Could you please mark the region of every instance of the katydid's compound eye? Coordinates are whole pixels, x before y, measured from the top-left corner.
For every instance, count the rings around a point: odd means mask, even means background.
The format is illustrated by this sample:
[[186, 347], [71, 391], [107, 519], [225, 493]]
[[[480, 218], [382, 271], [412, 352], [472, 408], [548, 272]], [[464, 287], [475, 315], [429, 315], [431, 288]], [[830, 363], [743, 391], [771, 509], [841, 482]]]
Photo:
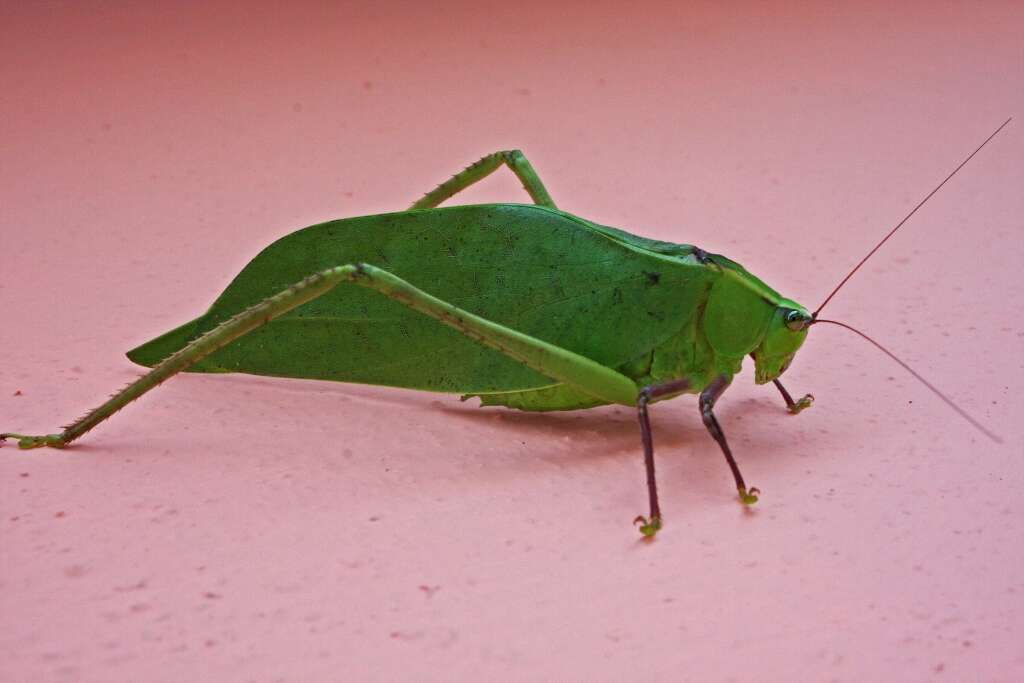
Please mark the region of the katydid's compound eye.
[[808, 321], [808, 317], [800, 311], [796, 310], [790, 310], [785, 317], [785, 323], [788, 328], [793, 331], [799, 331], [805, 328]]

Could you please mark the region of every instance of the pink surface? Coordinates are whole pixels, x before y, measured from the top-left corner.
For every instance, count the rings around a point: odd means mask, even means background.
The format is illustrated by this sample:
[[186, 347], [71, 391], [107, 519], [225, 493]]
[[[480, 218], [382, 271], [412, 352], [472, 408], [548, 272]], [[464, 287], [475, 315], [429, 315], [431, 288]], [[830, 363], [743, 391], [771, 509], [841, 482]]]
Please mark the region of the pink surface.
[[[475, 408], [452, 397], [370, 387], [235, 376], [176, 377], [65, 452], [0, 450], [0, 679], [7, 681], [650, 680], [1023, 680], [1024, 676], [1023, 401], [1024, 119], [1018, 119], [936, 197], [830, 306], [829, 315], [862, 326], [911, 362], [1006, 439], [999, 447], [979, 436], [879, 353], [841, 330], [816, 328], [785, 380], [794, 393], [815, 392], [815, 409], [791, 419], [770, 387], [754, 387], [749, 367], [722, 400], [719, 414], [748, 480], [765, 493], [755, 510], [740, 509], [718, 449], [703, 431], [692, 396], [653, 409], [666, 529], [646, 544], [628, 522], [647, 505], [635, 416], [624, 408], [541, 416]], [[600, 222], [730, 255], [785, 294], [813, 307], [875, 241], [1007, 115], [1024, 116], [1023, 6], [1010, 2], [826, 6], [752, 4], [747, 8], [525, 3], [447, 5], [446, 9], [310, 6], [116, 8], [107, 3], [7, 4], [0, 10], [2, 161], [0, 165], [0, 428], [50, 432], [140, 373], [122, 352], [202, 311], [242, 265], [273, 238], [323, 219], [400, 209], [466, 163], [499, 148], [524, 148], [562, 208]], [[503, 172], [462, 201], [524, 201], [515, 180]]]

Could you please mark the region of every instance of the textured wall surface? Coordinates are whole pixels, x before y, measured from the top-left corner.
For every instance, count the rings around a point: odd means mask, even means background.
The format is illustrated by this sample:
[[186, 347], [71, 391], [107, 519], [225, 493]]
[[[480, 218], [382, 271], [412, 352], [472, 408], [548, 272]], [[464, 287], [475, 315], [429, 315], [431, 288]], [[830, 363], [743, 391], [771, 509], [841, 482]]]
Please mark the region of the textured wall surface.
[[[629, 525], [647, 503], [635, 415], [623, 407], [543, 416], [480, 408], [452, 397], [373, 387], [238, 376], [177, 376], [65, 451], [0, 450], [0, 677], [5, 681], [649, 680], [654, 681], [1024, 680], [1024, 525], [1017, 499], [1024, 485], [1024, 281], [1024, 53], [1021, 3], [792, 3], [452, 3], [439, 10], [406, 3], [196, 3], [183, 7], [93, 3], [4, 3], [0, 14], [0, 430], [51, 432], [141, 373], [122, 352], [202, 312], [245, 262], [277, 236], [327, 218], [397, 210], [483, 153], [516, 146], [525, 150], [561, 207], [595, 221], [729, 255], [785, 294], [813, 308], [875, 242], [1005, 118], [1019, 116], [888, 244], [828, 307], [828, 315], [860, 326], [902, 356], [1006, 440], [997, 446], [973, 430], [888, 359], [840, 328], [816, 328], [785, 379], [793, 393], [814, 392], [814, 409], [790, 418], [772, 387], [754, 387], [749, 366], [721, 401], [719, 416], [748, 480], [765, 494], [754, 510], [741, 509], [718, 449], [704, 431], [692, 395], [653, 407], [666, 528], [649, 544]], [[513, 177], [504, 171], [466, 194], [462, 202], [527, 200]]]

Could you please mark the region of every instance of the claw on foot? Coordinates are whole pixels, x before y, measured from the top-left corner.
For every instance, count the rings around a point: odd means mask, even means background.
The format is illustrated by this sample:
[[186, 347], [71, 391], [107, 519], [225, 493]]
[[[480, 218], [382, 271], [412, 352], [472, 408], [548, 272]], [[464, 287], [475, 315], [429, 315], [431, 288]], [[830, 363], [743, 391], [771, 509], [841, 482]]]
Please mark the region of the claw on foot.
[[753, 487], [748, 490], [744, 488], [739, 488], [738, 491], [741, 502], [745, 505], [753, 505], [759, 500], [758, 496], [761, 492], [755, 487]]
[[789, 412], [794, 415], [799, 414], [801, 411], [811, 407], [815, 399], [812, 394], [806, 394], [789, 408]]
[[10, 438], [17, 439], [19, 449], [29, 449], [50, 446], [48, 447], [63, 448], [66, 444], [61, 434], [55, 434], [35, 436], [24, 435], [13, 433], [4, 433], [0, 435], [0, 441]]
[[653, 537], [662, 526], [662, 521], [660, 517], [652, 517], [649, 519], [644, 516], [637, 516], [633, 521], [634, 525], [640, 524], [640, 532], [647, 538]]

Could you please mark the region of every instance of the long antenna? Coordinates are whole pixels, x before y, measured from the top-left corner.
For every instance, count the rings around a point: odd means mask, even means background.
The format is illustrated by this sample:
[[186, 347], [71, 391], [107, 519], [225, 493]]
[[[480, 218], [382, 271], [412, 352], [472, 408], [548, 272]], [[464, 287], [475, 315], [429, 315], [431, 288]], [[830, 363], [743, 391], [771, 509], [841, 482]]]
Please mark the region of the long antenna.
[[812, 315], [812, 320], [816, 320], [819, 313], [845, 284], [861, 267], [872, 256], [908, 221], [911, 217], [969, 161], [1012, 120], [1011, 116], [1001, 125], [967, 157], [941, 182], [904, 217], [841, 281]]
[[902, 360], [868, 335], [853, 327], [844, 323], [832, 320], [818, 319], [811, 324], [822, 323], [827, 323], [836, 325], [852, 331], [866, 340], [894, 360], [929, 389], [951, 408], [974, 427], [994, 442], [1002, 444], [1003, 440], [985, 427], [947, 396]]

